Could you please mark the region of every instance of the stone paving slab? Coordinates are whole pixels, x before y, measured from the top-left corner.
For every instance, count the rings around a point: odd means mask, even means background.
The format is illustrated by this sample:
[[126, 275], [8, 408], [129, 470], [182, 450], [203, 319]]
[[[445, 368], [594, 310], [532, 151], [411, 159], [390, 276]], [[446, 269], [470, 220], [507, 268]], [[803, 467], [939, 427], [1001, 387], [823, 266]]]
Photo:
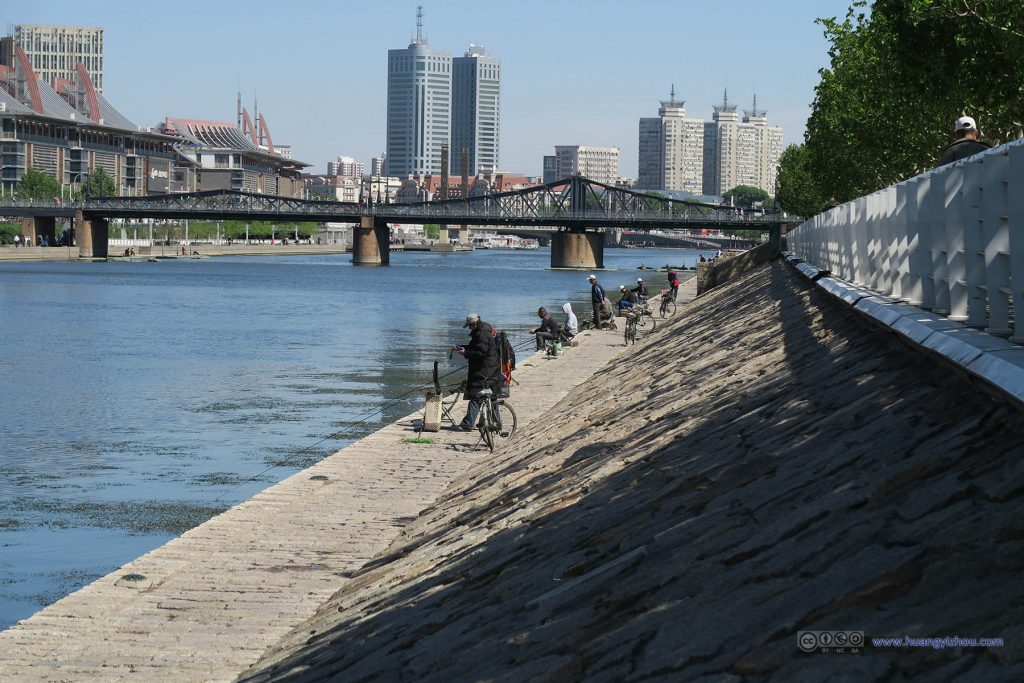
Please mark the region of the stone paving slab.
[[[480, 444], [477, 434], [448, 431], [428, 434], [433, 444], [404, 443], [414, 432], [420, 413], [410, 414], [277, 484], [0, 633], [0, 681], [233, 680], [274, 643], [309, 616], [365, 564], [387, 548], [411, 522], [470, 467], [500, 456], [502, 450], [518, 440], [529, 424], [626, 350], [620, 332], [582, 332], [579, 345], [556, 359], [534, 356], [521, 362], [511, 402], [518, 414], [520, 430], [492, 455]], [[680, 286], [680, 302], [695, 296], [695, 280]], [[140, 574], [146, 579], [134, 582], [121, 578], [128, 574]]]

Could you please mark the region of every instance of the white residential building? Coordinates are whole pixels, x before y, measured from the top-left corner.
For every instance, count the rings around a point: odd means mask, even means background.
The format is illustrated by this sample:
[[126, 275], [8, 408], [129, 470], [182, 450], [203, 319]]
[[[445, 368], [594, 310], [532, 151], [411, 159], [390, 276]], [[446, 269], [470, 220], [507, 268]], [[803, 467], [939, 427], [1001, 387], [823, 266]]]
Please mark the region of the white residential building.
[[37, 77], [50, 84], [60, 79], [76, 82], [80, 80], [76, 74], [76, 67], [79, 62], [83, 63], [96, 91], [102, 94], [104, 86], [104, 69], [103, 28], [91, 27], [40, 25], [25, 24], [14, 26], [9, 37], [0, 38], [0, 64], [14, 67], [15, 47], [22, 47], [32, 68]]
[[661, 101], [657, 118], [641, 118], [639, 125], [639, 161], [637, 185], [640, 189], [685, 190], [700, 195], [703, 184], [704, 152], [704, 121], [700, 119], [686, 119], [684, 102], [675, 100], [674, 87], [669, 101]]
[[614, 185], [619, 178], [619, 149], [615, 147], [599, 147], [576, 145], [568, 146], [555, 146], [555, 178], [560, 180], [575, 175], [580, 175], [592, 180], [610, 185]]
[[722, 104], [714, 106], [712, 121], [705, 123], [703, 195], [721, 195], [739, 185], [757, 186], [772, 195], [776, 192], [775, 184], [783, 142], [782, 127], [767, 126], [766, 111], [758, 110], [755, 96], [753, 109], [745, 112], [741, 121], [734, 105], [729, 104], [726, 92]]
[[354, 158], [345, 156], [340, 156], [334, 161], [327, 163], [327, 175], [340, 176], [351, 176], [360, 177], [365, 174], [365, 165], [361, 162], [357, 162]]

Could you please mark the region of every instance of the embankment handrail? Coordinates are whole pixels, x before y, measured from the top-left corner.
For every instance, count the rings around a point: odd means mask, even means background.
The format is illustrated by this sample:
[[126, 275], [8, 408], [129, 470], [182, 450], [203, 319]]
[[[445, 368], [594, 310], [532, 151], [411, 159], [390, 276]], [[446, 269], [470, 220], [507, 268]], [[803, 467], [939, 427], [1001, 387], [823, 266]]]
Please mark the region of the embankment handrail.
[[[1010, 335], [1013, 342], [1024, 343], [1024, 138], [935, 169], [831, 209], [802, 223], [787, 235], [789, 249], [799, 257], [846, 280], [999, 335]], [[1014, 311], [1013, 330], [1010, 324], [1010, 310]]]

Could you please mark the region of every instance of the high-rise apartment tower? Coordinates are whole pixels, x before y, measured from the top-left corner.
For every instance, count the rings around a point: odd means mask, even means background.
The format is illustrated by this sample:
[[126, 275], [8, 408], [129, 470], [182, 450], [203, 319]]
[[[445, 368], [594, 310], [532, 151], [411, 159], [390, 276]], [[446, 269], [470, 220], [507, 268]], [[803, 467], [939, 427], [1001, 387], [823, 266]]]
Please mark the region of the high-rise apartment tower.
[[31, 66], [37, 77], [52, 85], [58, 78], [77, 82], [76, 65], [83, 62], [97, 92], [102, 93], [104, 82], [103, 52], [103, 39], [104, 29], [96, 27], [33, 25], [14, 25], [11, 35], [0, 39], [0, 64], [13, 67], [15, 58], [15, 47], [21, 47], [25, 52]]
[[657, 118], [641, 118], [639, 124], [639, 160], [637, 186], [642, 189], [683, 190], [701, 195], [703, 180], [704, 154], [704, 122], [700, 119], [686, 119], [684, 101], [675, 100], [674, 86], [669, 100], [661, 102]]

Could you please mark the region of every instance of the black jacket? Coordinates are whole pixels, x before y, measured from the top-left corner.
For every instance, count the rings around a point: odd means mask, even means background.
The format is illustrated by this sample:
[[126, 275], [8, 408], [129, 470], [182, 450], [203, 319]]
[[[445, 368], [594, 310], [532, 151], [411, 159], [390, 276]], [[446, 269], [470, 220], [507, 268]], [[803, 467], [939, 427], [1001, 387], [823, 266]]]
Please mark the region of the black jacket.
[[485, 322], [481, 322], [476, 329], [470, 331], [470, 342], [465, 347], [465, 357], [468, 362], [468, 379], [466, 398], [470, 399], [479, 391], [486, 388], [493, 388], [493, 381], [499, 378], [500, 368], [498, 349], [493, 328]]
[[548, 332], [558, 336], [561, 327], [556, 323], [550, 314], [542, 319], [540, 326], [537, 330], [539, 332]]
[[975, 140], [964, 138], [953, 143], [943, 151], [939, 164], [941, 166], [986, 150], [991, 148], [985, 143]]

